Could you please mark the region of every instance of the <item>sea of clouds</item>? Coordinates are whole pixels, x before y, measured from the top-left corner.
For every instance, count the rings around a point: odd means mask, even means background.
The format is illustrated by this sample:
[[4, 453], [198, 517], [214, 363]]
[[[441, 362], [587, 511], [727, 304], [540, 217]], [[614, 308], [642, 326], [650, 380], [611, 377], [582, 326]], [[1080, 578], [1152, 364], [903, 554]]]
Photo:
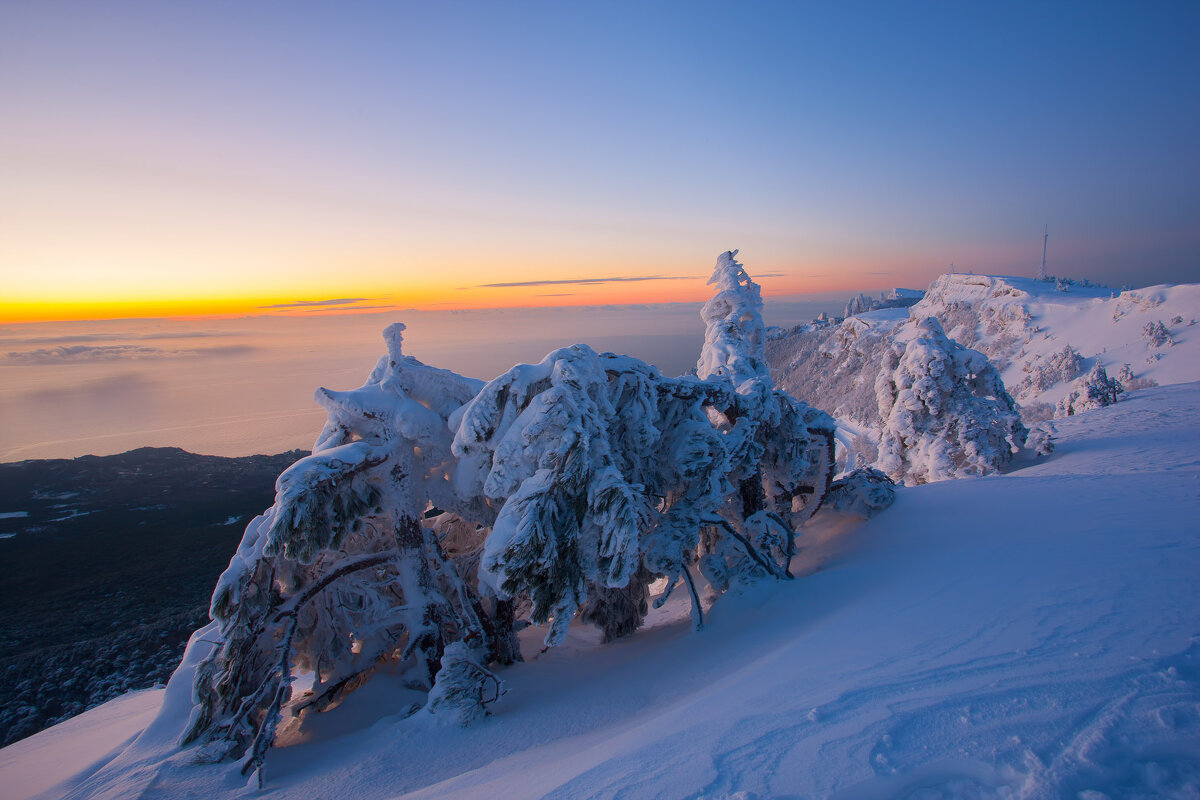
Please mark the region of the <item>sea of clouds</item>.
[[[149, 319], [0, 325], [0, 461], [111, 454], [142, 446], [176, 446], [200, 453], [233, 456], [310, 447], [325, 418], [311, 398], [318, 385], [342, 390], [360, 385], [385, 350], [380, 331], [394, 321], [406, 322], [405, 351], [427, 363], [486, 380], [521, 362], [536, 362], [554, 348], [583, 341], [595, 348], [638, 356], [674, 376], [693, 368], [704, 336], [698, 303], [472, 310], [262, 316], [227, 319]], [[822, 311], [839, 312], [846, 299], [799, 297], [766, 303], [767, 323], [788, 326], [811, 319]]]

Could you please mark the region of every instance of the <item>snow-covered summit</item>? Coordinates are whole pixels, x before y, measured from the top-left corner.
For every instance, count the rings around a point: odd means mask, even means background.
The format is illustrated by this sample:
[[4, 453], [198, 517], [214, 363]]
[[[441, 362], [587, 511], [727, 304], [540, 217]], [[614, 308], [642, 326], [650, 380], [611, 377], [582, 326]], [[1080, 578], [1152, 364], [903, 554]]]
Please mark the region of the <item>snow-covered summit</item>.
[[1163, 285], [1120, 292], [1090, 285], [1001, 276], [949, 274], [937, 277], [921, 300], [910, 308], [888, 308], [859, 314], [832, 328], [799, 330], [767, 342], [767, 354], [779, 387], [831, 412], [838, 420], [846, 449], [873, 456], [873, 443], [883, 426], [873, 389], [885, 352], [916, 337], [920, 319], [937, 318], [948, 336], [961, 345], [983, 353], [997, 369], [1009, 394], [1017, 401], [1028, 426], [1054, 415], [1063, 397], [1085, 391], [1081, 384], [1097, 364], [1130, 389], [1200, 380], [1200, 288], [1199, 284]]
[[[946, 274], [934, 280], [924, 299], [912, 308], [911, 316], [938, 316], [951, 339], [984, 352], [1001, 371], [1006, 384], [1021, 404], [1055, 403], [1069, 391], [1071, 381], [1087, 371], [1061, 370], [1061, 354], [1066, 347], [1083, 358], [1087, 368], [1097, 361], [1115, 375], [1127, 363], [1136, 379], [1166, 384], [1200, 380], [1200, 338], [1192, 327], [1200, 317], [1200, 284], [1162, 285], [1117, 292], [1109, 288], [1005, 276]], [[1157, 340], [1145, 332], [1148, 326], [1166, 333]]]

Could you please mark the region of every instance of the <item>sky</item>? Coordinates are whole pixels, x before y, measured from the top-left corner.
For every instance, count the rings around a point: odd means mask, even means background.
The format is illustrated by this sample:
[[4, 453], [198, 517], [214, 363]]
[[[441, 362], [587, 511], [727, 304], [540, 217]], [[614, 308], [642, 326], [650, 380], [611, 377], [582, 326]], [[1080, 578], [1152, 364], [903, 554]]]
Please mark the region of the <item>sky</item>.
[[734, 247], [768, 297], [924, 285], [947, 270], [1032, 275], [1041, 261], [1043, 227], [1049, 225], [1049, 272], [1118, 285], [1200, 281], [1200, 3], [443, 3], [6, 2], [0, 11], [0, 322], [203, 314], [315, 314], [386, 308], [438, 309], [702, 300], [715, 256]]

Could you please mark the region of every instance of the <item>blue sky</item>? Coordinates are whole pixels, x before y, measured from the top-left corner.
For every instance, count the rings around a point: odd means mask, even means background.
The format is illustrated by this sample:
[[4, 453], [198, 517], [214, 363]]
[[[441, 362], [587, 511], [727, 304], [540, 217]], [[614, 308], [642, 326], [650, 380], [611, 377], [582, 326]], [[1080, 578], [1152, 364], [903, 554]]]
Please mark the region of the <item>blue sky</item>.
[[[704, 3], [8, 3], [0, 11], [0, 168], [12, 179], [0, 188], [0, 213], [11, 222], [0, 250], [0, 276], [24, 299], [76, 286], [80, 299], [215, 292], [280, 301], [410, 293], [408, 304], [510, 305], [534, 296], [473, 291], [481, 284], [614, 276], [702, 276], [720, 251], [739, 246], [750, 271], [781, 275], [763, 284], [766, 294], [924, 284], [947, 267], [1029, 275], [1040, 259], [1042, 225], [1050, 223], [1050, 271], [1118, 284], [1200, 280], [1200, 4]], [[706, 290], [679, 280], [657, 288], [641, 283], [631, 300], [698, 299]], [[606, 299], [597, 288], [571, 295], [583, 303]]]

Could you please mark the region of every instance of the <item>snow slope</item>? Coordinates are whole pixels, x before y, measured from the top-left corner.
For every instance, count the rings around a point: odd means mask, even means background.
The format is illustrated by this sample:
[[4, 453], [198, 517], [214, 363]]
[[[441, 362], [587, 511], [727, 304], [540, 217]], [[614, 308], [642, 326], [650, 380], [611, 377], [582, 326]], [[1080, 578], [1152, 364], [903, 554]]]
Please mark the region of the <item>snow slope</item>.
[[[510, 690], [492, 717], [469, 729], [438, 726], [428, 717], [394, 718], [402, 691], [376, 678], [339, 708], [291, 729], [265, 762], [265, 790], [248, 787], [234, 766], [195, 766], [172, 747], [186, 711], [189, 676], [183, 668], [167, 689], [162, 712], [131, 747], [116, 734], [111, 761], [71, 777], [82, 758], [58, 768], [65, 782], [41, 796], [166, 798], [228, 796], [355, 798], [696, 797], [970, 797], [1071, 798], [1194, 797], [1200, 794], [1200, 420], [1200, 383], [1137, 391], [1116, 405], [1062, 420], [1056, 453], [1001, 476], [902, 488], [895, 505], [868, 523], [824, 513], [811, 523], [795, 568], [802, 578], [718, 602], [702, 632], [690, 632], [684, 605], [669, 604], [632, 638], [599, 647], [591, 630], [573, 629], [566, 645], [538, 657], [539, 630], [526, 631], [526, 661], [502, 672]], [[0, 751], [0, 788], [12, 800], [40, 792], [58, 756], [90, 745], [129, 708], [124, 698]], [[41, 784], [20, 766], [36, 758]]]

